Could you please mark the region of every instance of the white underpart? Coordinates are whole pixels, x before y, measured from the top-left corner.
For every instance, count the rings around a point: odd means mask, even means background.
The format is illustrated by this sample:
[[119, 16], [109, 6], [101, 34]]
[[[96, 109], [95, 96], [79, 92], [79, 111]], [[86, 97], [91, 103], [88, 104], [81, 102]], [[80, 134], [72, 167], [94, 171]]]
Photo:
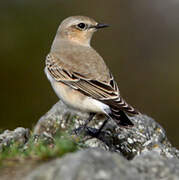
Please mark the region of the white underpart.
[[46, 68], [45, 67], [45, 72], [47, 76], [47, 77], [51, 83], [52, 86], [58, 97], [66, 104], [75, 109], [76, 109], [87, 112], [91, 112], [100, 113], [108, 115], [111, 111], [109, 106], [101, 102], [100, 101], [84, 95], [78, 91], [73, 89], [70, 87], [62, 83], [58, 82], [55, 81], [48, 72]]
[[107, 115], [111, 112], [111, 111], [108, 105], [105, 104], [95, 99], [88, 97], [84, 100], [83, 105], [84, 103], [84, 107], [87, 107], [88, 111], [91, 112], [103, 113]]

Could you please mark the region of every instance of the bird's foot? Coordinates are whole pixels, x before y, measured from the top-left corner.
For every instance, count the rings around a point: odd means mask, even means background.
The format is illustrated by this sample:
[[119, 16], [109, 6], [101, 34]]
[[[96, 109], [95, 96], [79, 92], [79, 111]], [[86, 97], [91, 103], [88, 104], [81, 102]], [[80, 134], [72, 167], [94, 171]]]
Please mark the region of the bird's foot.
[[93, 137], [97, 138], [99, 135], [101, 131], [100, 129], [93, 128], [85, 126], [81, 126], [77, 128], [72, 131], [77, 135], [84, 135]]
[[77, 128], [78, 129], [74, 129], [73, 132], [77, 135], [82, 135], [80, 134], [87, 135], [88, 135], [92, 137], [99, 138], [99, 136], [102, 130], [106, 124], [108, 120], [107, 118], [103, 123], [99, 129], [93, 128], [86, 126], [86, 124]]
[[101, 132], [101, 129], [92, 128], [90, 127], [86, 127], [87, 131], [87, 134], [92, 137], [97, 138], [98, 138]]

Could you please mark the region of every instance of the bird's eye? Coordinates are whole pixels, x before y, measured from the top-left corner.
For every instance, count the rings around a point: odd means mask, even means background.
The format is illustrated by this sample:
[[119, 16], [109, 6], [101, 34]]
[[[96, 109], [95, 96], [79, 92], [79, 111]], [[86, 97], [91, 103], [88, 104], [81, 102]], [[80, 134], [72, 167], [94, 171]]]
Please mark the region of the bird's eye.
[[76, 26], [81, 29], [85, 29], [86, 28], [86, 24], [82, 23], [80, 23]]

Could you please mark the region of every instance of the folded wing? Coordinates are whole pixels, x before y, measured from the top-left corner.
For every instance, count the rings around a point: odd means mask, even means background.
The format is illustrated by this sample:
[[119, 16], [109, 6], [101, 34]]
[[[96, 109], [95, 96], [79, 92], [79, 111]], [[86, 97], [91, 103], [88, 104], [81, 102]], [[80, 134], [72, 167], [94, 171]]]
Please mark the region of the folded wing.
[[57, 61], [56, 58], [51, 55], [48, 55], [46, 59], [46, 65], [47, 69], [50, 74], [56, 81], [61, 82], [62, 82], [67, 85], [74, 89], [75, 89], [88, 96], [98, 100], [108, 105], [111, 109], [112, 114], [111, 115], [114, 119], [118, 119], [121, 121], [122, 118], [125, 119], [124, 124], [132, 125], [130, 121], [127, 117], [127, 115], [125, 118], [125, 112], [132, 114], [138, 114], [138, 111], [134, 109], [131, 105], [127, 104], [125, 100], [120, 96], [120, 93], [117, 84], [114, 80], [114, 79], [111, 73], [110, 75], [110, 79], [108, 83], [99, 81], [97, 80], [91, 79], [82, 75], [77, 72], [70, 72], [62, 66], [64, 65], [58, 62], [60, 62], [61, 61]]

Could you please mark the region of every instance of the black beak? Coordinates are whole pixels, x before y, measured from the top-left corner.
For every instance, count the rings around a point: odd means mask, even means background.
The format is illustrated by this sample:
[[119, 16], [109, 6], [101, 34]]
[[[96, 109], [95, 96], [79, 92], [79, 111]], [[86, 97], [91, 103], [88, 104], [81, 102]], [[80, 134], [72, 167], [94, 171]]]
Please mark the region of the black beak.
[[98, 23], [95, 27], [97, 29], [108, 27], [110, 26], [107, 24]]

